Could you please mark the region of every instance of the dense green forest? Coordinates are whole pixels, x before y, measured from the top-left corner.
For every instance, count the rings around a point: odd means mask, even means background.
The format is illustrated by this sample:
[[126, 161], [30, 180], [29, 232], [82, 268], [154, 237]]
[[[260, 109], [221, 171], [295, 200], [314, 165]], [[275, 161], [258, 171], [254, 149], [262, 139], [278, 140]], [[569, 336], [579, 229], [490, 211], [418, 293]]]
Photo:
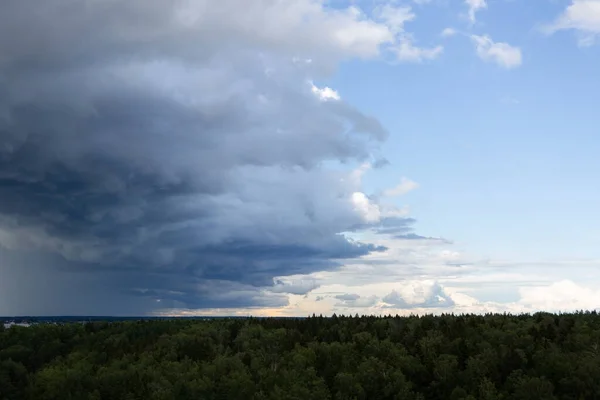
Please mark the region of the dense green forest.
[[600, 399], [600, 316], [594, 312], [569, 314], [432, 316], [394, 317], [314, 317], [303, 319], [238, 319], [101, 322], [35, 325], [30, 327], [0, 327], [0, 399], [153, 399], [271, 399], [275, 400], [366, 399]]

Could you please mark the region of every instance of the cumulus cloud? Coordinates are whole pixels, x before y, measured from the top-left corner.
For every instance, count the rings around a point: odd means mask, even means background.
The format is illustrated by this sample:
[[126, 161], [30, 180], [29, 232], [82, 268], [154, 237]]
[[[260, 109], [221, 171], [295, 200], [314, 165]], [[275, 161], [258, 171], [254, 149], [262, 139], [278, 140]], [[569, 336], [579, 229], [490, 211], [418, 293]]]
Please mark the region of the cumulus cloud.
[[522, 64], [522, 56], [520, 48], [512, 46], [507, 43], [501, 42], [495, 42], [487, 35], [480, 36], [476, 35], [471, 35], [471, 39], [475, 45], [477, 54], [481, 59], [487, 62], [493, 62], [504, 68], [509, 69], [517, 67]]
[[[254, 306], [275, 307], [287, 304], [288, 294], [308, 293], [313, 284], [283, 278], [336, 268], [343, 261], [386, 249], [346, 238], [342, 233], [387, 222], [387, 228], [404, 227], [407, 222], [366, 195], [348, 170], [328, 168], [330, 162], [346, 165], [365, 163], [388, 134], [378, 121], [343, 101], [333, 89], [312, 86], [312, 79], [323, 78], [343, 59], [375, 57], [399, 44], [404, 15], [390, 12], [374, 20], [355, 7], [332, 9], [315, 0], [289, 2], [222, 0], [180, 1], [114, 0], [77, 3], [66, 0], [8, 0], [3, 3], [0, 19], [0, 245], [4, 259], [2, 281], [24, 280], [25, 269], [50, 285], [41, 294], [35, 279], [18, 292], [5, 287], [0, 293], [0, 309], [11, 312], [10, 304], [19, 304], [21, 312], [54, 313], [75, 300], [83, 307], [68, 310], [116, 314], [151, 311], [158, 307], [215, 308]], [[23, 255], [36, 254], [33, 262]]]
[[450, 307], [454, 305], [454, 301], [442, 286], [438, 282], [432, 281], [412, 281], [404, 284], [396, 290], [394, 290], [382, 298], [383, 302], [394, 308], [425, 308]]
[[472, 296], [453, 290], [446, 289], [454, 302], [453, 312], [461, 313], [476, 313], [499, 312], [521, 313], [550, 312], [571, 312], [585, 310], [594, 310], [600, 308], [600, 291], [598, 287], [594, 288], [584, 286], [567, 279], [551, 282], [540, 281], [535, 284], [526, 284], [518, 288], [518, 299], [509, 302], [487, 301], [481, 301]]
[[403, 177], [398, 185], [392, 188], [388, 189], [383, 192], [383, 195], [387, 197], [394, 197], [401, 196], [407, 193], [416, 189], [419, 185], [415, 182], [407, 178]]
[[415, 19], [416, 16], [410, 6], [397, 6], [390, 4], [386, 4], [376, 8], [375, 13], [379, 18], [382, 21], [396, 34], [404, 32], [404, 24]]
[[438, 58], [443, 52], [443, 46], [439, 45], [434, 47], [424, 48], [414, 45], [413, 41], [411, 36], [405, 36], [400, 41], [398, 45], [395, 49], [397, 57], [400, 61], [415, 62], [421, 62]]
[[441, 36], [444, 37], [448, 37], [455, 36], [458, 32], [457, 33], [456, 29], [452, 28], [448, 27], [450, 28], [446, 28], [441, 32]]
[[[518, 300], [503, 302], [478, 300], [475, 296], [467, 294], [456, 288], [452, 288], [453, 282], [449, 279], [447, 285], [434, 280], [414, 280], [393, 284], [394, 289], [380, 300], [376, 295], [345, 294], [336, 296], [341, 302], [334, 306], [341, 307], [356, 308], [351, 312], [360, 312], [360, 308], [368, 308], [368, 313], [381, 314], [396, 313], [404, 315], [412, 313], [420, 314], [449, 312], [460, 313], [486, 313], [490, 312], [531, 313], [542, 311], [551, 312], [571, 312], [583, 310], [592, 310], [600, 308], [600, 292], [598, 288], [587, 287], [566, 279], [558, 281], [521, 286], [518, 291]], [[380, 285], [379, 290], [389, 285]], [[375, 286], [370, 290], [376, 290]]]
[[571, 311], [596, 309], [600, 308], [600, 290], [583, 287], [570, 280], [563, 280], [546, 286], [528, 287], [523, 287], [519, 289], [520, 299], [518, 304], [528, 309], [546, 310], [558, 312], [561, 311], [566, 312]]
[[563, 12], [553, 23], [543, 27], [543, 31], [550, 34], [560, 30], [573, 30], [577, 32], [578, 36], [578, 42], [580, 46], [587, 46], [592, 45], [596, 42], [598, 35], [600, 35], [600, 0], [572, 0], [571, 4]]
[[472, 24], [476, 22], [476, 13], [488, 7], [487, 6], [486, 0], [465, 0], [465, 5], [467, 6], [468, 10], [468, 16], [469, 20]]
[[443, 47], [439, 45], [431, 47], [420, 47], [416, 45], [413, 35], [405, 31], [404, 25], [409, 22], [413, 21], [416, 17], [410, 6], [398, 6], [390, 4], [378, 7], [375, 11], [375, 15], [395, 34], [396, 38], [395, 44], [390, 47], [399, 62], [408, 62], [419, 63], [427, 60], [431, 60], [435, 59], [441, 55], [443, 51]]
[[325, 101], [330, 100], [340, 100], [340, 96], [339, 96], [338, 92], [331, 88], [326, 86], [327, 87], [320, 88], [311, 83], [311, 88], [314, 94], [315, 93], [321, 100]]

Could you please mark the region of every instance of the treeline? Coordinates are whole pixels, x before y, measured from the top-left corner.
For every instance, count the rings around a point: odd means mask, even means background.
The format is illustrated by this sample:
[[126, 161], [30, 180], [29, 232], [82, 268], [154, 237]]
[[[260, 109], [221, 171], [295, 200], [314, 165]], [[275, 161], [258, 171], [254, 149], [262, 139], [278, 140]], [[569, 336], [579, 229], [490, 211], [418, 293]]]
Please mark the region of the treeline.
[[600, 316], [593, 312], [569, 314], [430, 316], [415, 317], [313, 317], [305, 319], [240, 319], [103, 322], [34, 325], [30, 327], [0, 327], [0, 399], [70, 400], [89, 399], [161, 399], [246, 399], [298, 400], [343, 399], [481, 399], [600, 399]]

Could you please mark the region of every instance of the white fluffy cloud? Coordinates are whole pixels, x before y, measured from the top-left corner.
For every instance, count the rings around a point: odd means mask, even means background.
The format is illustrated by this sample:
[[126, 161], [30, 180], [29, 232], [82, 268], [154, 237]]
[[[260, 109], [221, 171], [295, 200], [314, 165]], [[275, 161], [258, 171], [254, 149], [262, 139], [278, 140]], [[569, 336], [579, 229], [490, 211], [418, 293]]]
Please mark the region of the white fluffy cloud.
[[571, 311], [596, 309], [600, 308], [600, 288], [594, 289], [581, 286], [569, 280], [563, 280], [547, 286], [525, 287], [519, 288], [520, 298], [518, 304], [527, 309], [535, 310], [560, 311]]
[[471, 35], [471, 39], [475, 45], [477, 54], [482, 60], [489, 62], [493, 62], [505, 68], [509, 69], [517, 67], [522, 64], [522, 56], [520, 48], [512, 46], [507, 43], [501, 42], [494, 42], [489, 36], [485, 35], [480, 36], [476, 35]]
[[449, 28], [445, 28], [441, 33], [441, 36], [444, 37], [449, 37], [454, 36], [458, 33], [455, 28], [447, 27]]
[[403, 177], [398, 185], [392, 188], [384, 190], [383, 195], [387, 197], [394, 197], [401, 196], [405, 194], [418, 188], [419, 184], [405, 177]]
[[468, 16], [469, 20], [472, 24], [476, 22], [476, 14], [481, 10], [487, 8], [487, 5], [486, 0], [465, 0], [465, 3], [468, 9]]
[[600, 287], [591, 288], [577, 284], [570, 280], [562, 280], [543, 284], [522, 286], [518, 290], [518, 300], [510, 302], [479, 301], [473, 297], [457, 291], [452, 291], [451, 296], [455, 303], [455, 312], [474, 313], [496, 312], [531, 313], [540, 311], [553, 312], [571, 312], [585, 310], [600, 309]]
[[371, 223], [378, 222], [381, 218], [381, 213], [380, 209], [378, 205], [373, 203], [364, 193], [360, 192], [356, 192], [352, 194], [352, 203], [356, 212], [362, 217], [363, 221], [367, 223]]
[[571, 4], [563, 12], [552, 24], [544, 27], [545, 32], [552, 33], [561, 30], [575, 30], [578, 35], [578, 42], [580, 46], [588, 46], [594, 44], [600, 32], [600, 0], [572, 0]]
[[410, 62], [421, 62], [438, 58], [443, 52], [443, 46], [440, 45], [426, 48], [416, 46], [410, 36], [406, 36], [400, 40], [399, 43], [394, 50], [397, 56], [398, 60]]
[[374, 13], [384, 24], [390, 28], [390, 30], [396, 34], [404, 32], [404, 24], [415, 19], [416, 16], [410, 6], [395, 6], [390, 4], [386, 4], [376, 8]]
[[399, 288], [394, 290], [382, 298], [382, 301], [394, 308], [400, 309], [450, 307], [454, 305], [454, 302], [443, 287], [437, 281], [415, 281], [403, 283]]
[[331, 88], [326, 86], [327, 87], [320, 88], [311, 83], [311, 88], [313, 92], [320, 99], [324, 101], [331, 100], [340, 100], [340, 96], [338, 92]]
[[413, 21], [416, 17], [410, 6], [398, 6], [387, 4], [376, 8], [375, 14], [395, 35], [396, 39], [394, 45], [390, 47], [399, 62], [408, 62], [419, 63], [428, 60], [433, 60], [440, 56], [443, 52], [443, 47], [440, 45], [429, 47], [420, 47], [415, 44], [415, 40], [413, 35], [405, 31], [404, 25], [409, 22]]

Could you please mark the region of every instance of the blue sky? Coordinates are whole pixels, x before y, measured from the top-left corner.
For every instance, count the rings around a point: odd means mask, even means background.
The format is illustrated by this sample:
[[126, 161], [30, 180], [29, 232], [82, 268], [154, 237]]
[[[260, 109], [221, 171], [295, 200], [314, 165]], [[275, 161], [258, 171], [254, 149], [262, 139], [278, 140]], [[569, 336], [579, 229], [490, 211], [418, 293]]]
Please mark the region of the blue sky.
[[[394, 65], [372, 62], [354, 62], [343, 65], [330, 83], [348, 101], [377, 116], [392, 133], [382, 152], [392, 164], [387, 170], [374, 173], [366, 181], [370, 188], [380, 188], [401, 175], [415, 180], [421, 187], [402, 200], [409, 203], [421, 233], [455, 240], [469, 250], [485, 257], [536, 260], [563, 258], [600, 258], [599, 212], [600, 191], [594, 183], [600, 164], [597, 154], [600, 148], [594, 111], [600, 97], [600, 81], [594, 79], [600, 58], [599, 47], [579, 48], [572, 32], [559, 32], [551, 36], [541, 33], [536, 26], [553, 22], [569, 2], [541, 2], [493, 1], [477, 15], [477, 21], [472, 27], [459, 16], [465, 5], [456, 2], [434, 2], [413, 8], [417, 18], [406, 25], [425, 43], [444, 43], [444, 53], [437, 59], [421, 63]], [[505, 41], [522, 50], [523, 64], [509, 70], [477, 58], [470, 40], [459, 35], [441, 40], [438, 35], [447, 26], [468, 34], [489, 34], [495, 41]]]
[[[585, 2], [555, 1], [488, 1], [476, 14], [476, 21], [472, 24], [464, 15], [469, 6], [465, 2], [434, 1], [419, 5], [404, 2], [417, 17], [404, 25], [422, 46], [444, 45], [444, 52], [430, 61], [390, 63], [355, 61], [343, 64], [327, 85], [335, 88], [343, 99], [378, 117], [392, 134], [381, 152], [391, 163], [389, 168], [372, 172], [364, 180], [368, 192], [378, 192], [402, 176], [418, 182], [418, 187], [398, 200], [398, 205], [408, 205], [420, 235], [446, 238], [454, 243], [452, 248], [481, 265], [472, 273], [484, 281], [493, 263], [514, 274], [503, 284], [482, 290], [468, 289], [478, 300], [505, 303], [518, 302], [518, 287], [530, 285], [550, 288], [545, 296], [554, 297], [553, 289], [567, 282], [598, 288], [598, 280], [593, 272], [600, 261], [600, 212], [600, 190], [595, 182], [600, 166], [596, 105], [600, 99], [600, 81], [594, 79], [600, 60], [600, 47], [577, 42], [586, 29], [560, 30], [551, 34], [543, 28], [550, 25]], [[504, 42], [521, 51], [522, 59], [518, 65], [506, 69], [497, 62], [485, 62], [477, 56], [470, 35], [488, 35], [494, 42]], [[598, 33], [598, 2], [589, 2], [596, 12], [589, 17]], [[458, 32], [450, 37], [439, 37], [446, 27]], [[556, 283], [540, 283], [546, 275], [553, 275]], [[566, 306], [577, 294], [571, 294], [562, 300]]]
[[600, 0], [341, 0], [148, 2], [144, 0], [117, 0], [78, 7], [67, 0], [45, 0], [37, 13], [26, 0], [8, 0], [0, 19], [0, 60], [0, 314], [113, 315], [167, 314], [272, 315], [555, 311], [598, 308], [600, 303], [600, 212], [600, 188], [595, 179], [600, 168], [597, 106], [600, 102], [600, 80], [595, 79], [600, 61]]

